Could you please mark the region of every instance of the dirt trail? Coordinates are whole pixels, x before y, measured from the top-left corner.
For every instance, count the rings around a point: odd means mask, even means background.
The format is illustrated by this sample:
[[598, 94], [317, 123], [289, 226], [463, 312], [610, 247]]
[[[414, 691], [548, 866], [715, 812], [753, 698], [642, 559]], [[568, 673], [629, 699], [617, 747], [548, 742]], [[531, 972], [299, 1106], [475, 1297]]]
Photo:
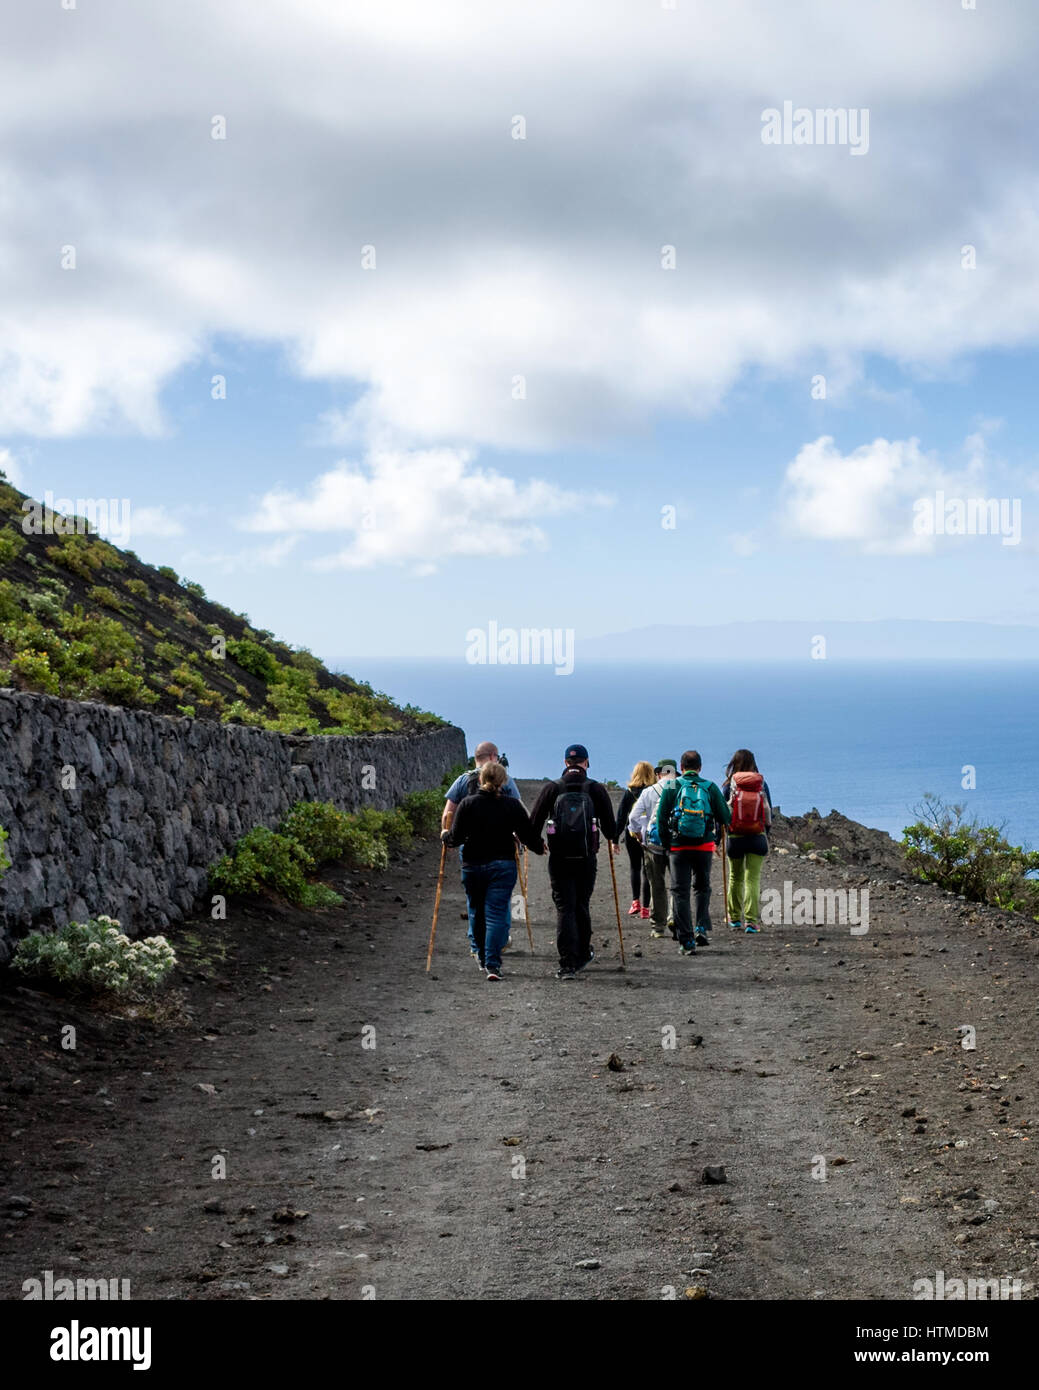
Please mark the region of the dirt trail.
[[[486, 983], [468, 955], [459, 878], [449, 863], [433, 975], [422, 972], [438, 845], [361, 885], [345, 909], [312, 917], [259, 904], [193, 928], [203, 943], [187, 984], [193, 1025], [168, 1033], [133, 1020], [101, 1019], [11, 982], [0, 996], [0, 1296], [16, 1299], [29, 1276], [129, 1277], [136, 1297], [225, 1298], [445, 1298], [662, 1298], [701, 1285], [715, 1298], [909, 1298], [919, 1277], [1020, 1276], [1030, 1298], [1036, 1251], [1035, 1172], [1029, 1133], [1037, 1096], [1033, 1064], [1035, 940], [1033, 929], [917, 889], [873, 881], [870, 930], [779, 926], [750, 939], [722, 925], [719, 865], [713, 945], [690, 961], [625, 917], [629, 968], [620, 972], [608, 867], [602, 855], [595, 899], [595, 962], [572, 984], [556, 982], [551, 904], [543, 861], [530, 860], [535, 957], [518, 922], [501, 984]], [[765, 883], [858, 884], [857, 871], [773, 854]], [[977, 1051], [963, 1052], [955, 1029], [964, 1022], [977, 1027]], [[77, 1050], [61, 1050], [60, 1028], [78, 1024]], [[729, 1181], [704, 1185], [703, 1167], [721, 1164]], [[215, 1154], [226, 1159], [227, 1179], [213, 1179]]]

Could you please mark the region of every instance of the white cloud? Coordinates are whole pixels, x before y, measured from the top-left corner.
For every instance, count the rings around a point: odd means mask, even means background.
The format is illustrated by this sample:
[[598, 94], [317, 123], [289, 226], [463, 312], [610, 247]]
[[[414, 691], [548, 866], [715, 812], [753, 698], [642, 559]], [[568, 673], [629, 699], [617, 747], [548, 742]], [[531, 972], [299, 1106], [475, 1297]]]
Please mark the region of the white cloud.
[[411, 451], [374, 450], [362, 465], [345, 461], [316, 479], [305, 493], [279, 489], [268, 492], [241, 524], [247, 531], [346, 534], [349, 544], [312, 562], [319, 569], [361, 569], [382, 563], [410, 563], [422, 574], [431, 573], [437, 562], [449, 556], [492, 557], [515, 556], [546, 544], [542, 520], [612, 504], [604, 494], [570, 491], [536, 478], [522, 484], [493, 470], [475, 467], [468, 452], [446, 449]]
[[935, 454], [923, 452], [917, 439], [887, 441], [881, 437], [844, 455], [829, 435], [804, 445], [786, 469], [783, 492], [784, 520], [792, 531], [809, 539], [850, 542], [866, 553], [923, 554], [934, 550], [935, 536], [914, 532], [914, 502], [942, 491], [951, 496], [977, 496], [982, 488], [986, 456], [983, 436], [975, 433], [964, 442], [964, 465], [957, 471], [944, 466]]
[[21, 466], [14, 454], [7, 447], [0, 447], [0, 472], [4, 473], [8, 482], [21, 491], [25, 491], [25, 481]]
[[183, 534], [185, 527], [179, 520], [172, 516], [161, 506], [132, 507], [130, 511], [130, 534], [133, 539], [143, 536], [161, 537]]
[[280, 538], [264, 545], [256, 546], [234, 552], [216, 552], [194, 551], [183, 553], [178, 562], [181, 570], [189, 574], [196, 569], [212, 569], [222, 574], [281, 567], [294, 551], [300, 538], [295, 535]]
[[[339, 384], [360, 402], [330, 413], [352, 436], [405, 448], [437, 444], [545, 448], [640, 428], [653, 411], [700, 414], [714, 408], [745, 369], [826, 373], [852, 384], [864, 353], [939, 370], [970, 349], [1034, 341], [1039, 325], [1034, 156], [1026, 134], [1039, 26], [1031, 6], [987, 7], [984, 16], [938, 0], [879, 0], [833, 12], [832, 0], [685, 0], [674, 10], [622, 0], [530, 0], [522, 6], [475, 6], [468, 0], [343, 4], [338, 0], [179, 0], [177, 6], [112, 0], [83, 12], [22, 5], [0, 51], [0, 120], [7, 135], [0, 173], [0, 429], [59, 436], [112, 427], [161, 432], [160, 388], [175, 370], [203, 356], [216, 335], [283, 346], [301, 374]], [[870, 153], [857, 159], [841, 148], [762, 146], [760, 111], [789, 99], [800, 105], [871, 106]], [[977, 245], [978, 269], [960, 269], [960, 245]], [[660, 247], [677, 246], [677, 270], [660, 269]], [[227, 117], [227, 140], [209, 139], [214, 114]], [[362, 245], [376, 246], [377, 270], [361, 270]], [[76, 270], [59, 268], [63, 245], [76, 246]], [[513, 115], [527, 118], [527, 140], [510, 138]], [[515, 376], [526, 377], [526, 399], [513, 399]]]
[[748, 558], [757, 552], [760, 547], [753, 534], [749, 533], [732, 533], [727, 538], [727, 545], [732, 554], [742, 558]]

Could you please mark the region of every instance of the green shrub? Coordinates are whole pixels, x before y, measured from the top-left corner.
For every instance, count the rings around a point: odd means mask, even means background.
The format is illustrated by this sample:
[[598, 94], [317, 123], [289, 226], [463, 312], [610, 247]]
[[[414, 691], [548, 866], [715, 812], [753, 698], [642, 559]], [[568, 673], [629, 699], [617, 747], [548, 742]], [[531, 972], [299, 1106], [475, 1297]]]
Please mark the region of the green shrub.
[[350, 735], [374, 732], [392, 732], [402, 727], [398, 712], [385, 697], [379, 697], [364, 690], [350, 692], [331, 689], [319, 692], [316, 698], [327, 708], [333, 727], [333, 732]]
[[168, 566], [160, 566], [157, 571], [159, 575], [176, 583], [180, 582], [179, 576], [175, 570]]
[[155, 704], [159, 697], [156, 692], [149, 687], [141, 675], [123, 666], [112, 666], [93, 675], [90, 683], [93, 691], [100, 695], [104, 700], [127, 706], [145, 706]]
[[158, 641], [155, 646], [154, 650], [156, 658], [170, 668], [184, 659], [184, 649], [176, 644], [165, 641]]
[[347, 850], [350, 819], [329, 802], [301, 802], [294, 804], [279, 827], [279, 832], [295, 841], [303, 847], [315, 864], [344, 857]]
[[371, 808], [365, 808], [355, 813], [354, 820], [359, 829], [370, 832], [374, 836], [383, 840], [392, 848], [400, 848], [408, 844], [412, 837], [411, 822], [401, 807], [390, 810], [378, 810]]
[[97, 605], [118, 611], [122, 611], [124, 606], [122, 599], [109, 586], [93, 586], [88, 591], [88, 599]]
[[149, 590], [148, 586], [143, 580], [132, 578], [126, 581], [126, 589], [137, 598], [146, 599], [149, 595]]
[[0, 580], [0, 626], [15, 621], [20, 617], [22, 610], [19, 602], [20, 590], [11, 580]]
[[25, 684], [42, 693], [57, 695], [60, 689], [59, 677], [51, 668], [48, 652], [39, 650], [27, 649], [17, 652], [11, 659], [10, 668]]
[[7, 869], [11, 867], [11, 862], [4, 848], [9, 837], [8, 832], [0, 825], [0, 878], [2, 878]]
[[[306, 906], [315, 903], [314, 885], [308, 884], [306, 874], [314, 868], [314, 861], [302, 845], [289, 837], [264, 827], [256, 827], [241, 837], [229, 854], [224, 856], [210, 871], [210, 882], [213, 887], [230, 895], [271, 891], [279, 893], [291, 902]], [[326, 894], [321, 906], [332, 905]], [[331, 894], [335, 901], [341, 901], [337, 895]]]
[[344, 857], [353, 868], [386, 869], [389, 865], [389, 850], [385, 840], [372, 829], [353, 825], [348, 828], [345, 836]]
[[228, 656], [243, 669], [269, 683], [274, 681], [278, 673], [278, 664], [272, 655], [257, 643], [245, 639], [241, 640], [229, 639], [226, 645]]
[[156, 936], [133, 942], [119, 930], [119, 922], [103, 915], [85, 923], [70, 923], [55, 932], [32, 932], [18, 943], [12, 965], [24, 973], [49, 977], [61, 984], [79, 989], [128, 993], [155, 989], [176, 965], [175, 953], [164, 936]]
[[201, 599], [206, 599], [205, 591], [202, 585], [196, 582], [183, 580], [182, 585], [185, 591]]
[[8, 526], [0, 530], [0, 564], [7, 564], [16, 559], [24, 549], [27, 543], [24, 534]]
[[444, 798], [440, 791], [434, 789], [409, 792], [401, 802], [400, 810], [408, 820], [414, 835], [424, 837], [431, 837], [439, 832], [444, 803]]
[[94, 543], [83, 536], [73, 534], [64, 537], [59, 544], [51, 547], [50, 555], [55, 561], [83, 579], [91, 579], [98, 570], [102, 568], [103, 560]]
[[238, 720], [245, 724], [256, 726], [262, 726], [264, 722], [263, 715], [249, 707], [243, 699], [238, 699], [225, 709], [221, 717], [224, 722], [228, 722], [232, 720]]
[[1039, 882], [1028, 876], [1039, 870], [1039, 853], [1012, 846], [1003, 836], [1003, 826], [982, 826], [974, 819], [966, 819], [963, 805], [946, 805], [937, 797], [928, 795], [916, 810], [921, 819], [904, 830], [902, 841], [908, 865], [919, 879], [936, 883], [973, 901], [990, 903], [1007, 910], [1025, 912], [1039, 921]]

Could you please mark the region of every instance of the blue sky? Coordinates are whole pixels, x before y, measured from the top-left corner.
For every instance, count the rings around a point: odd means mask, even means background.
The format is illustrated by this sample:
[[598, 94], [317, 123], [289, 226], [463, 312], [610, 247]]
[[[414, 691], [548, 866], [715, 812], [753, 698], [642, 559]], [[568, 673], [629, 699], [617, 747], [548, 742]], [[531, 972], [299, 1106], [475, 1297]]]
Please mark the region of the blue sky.
[[[257, 623], [348, 668], [366, 656], [459, 656], [472, 626], [563, 627], [588, 636], [669, 620], [926, 618], [1035, 623], [1037, 369], [1036, 165], [1023, 120], [1039, 39], [1039, 19], [1026, 6], [967, 12], [936, 0], [835, 10], [819, 0], [719, 7], [683, 0], [675, 13], [621, 2], [531, 5], [476, 25], [464, 4], [369, 6], [325, 3], [178, 7], [175, 15], [110, 0], [72, 14], [27, 8], [0, 66], [10, 215], [0, 236], [0, 466], [34, 495], [129, 498], [136, 521], [129, 544], [150, 562], [170, 564]], [[912, 531], [913, 500], [936, 493], [1020, 500], [1021, 538], [920, 536]], [[790, 98], [798, 106], [869, 110], [870, 148], [764, 146], [760, 113]], [[226, 377], [227, 399], [211, 398], [213, 375]], [[816, 375], [826, 375], [827, 400], [811, 398]], [[60, 269], [61, 248], [73, 246], [75, 269]], [[215, 116], [226, 118], [226, 140], [211, 139]]]

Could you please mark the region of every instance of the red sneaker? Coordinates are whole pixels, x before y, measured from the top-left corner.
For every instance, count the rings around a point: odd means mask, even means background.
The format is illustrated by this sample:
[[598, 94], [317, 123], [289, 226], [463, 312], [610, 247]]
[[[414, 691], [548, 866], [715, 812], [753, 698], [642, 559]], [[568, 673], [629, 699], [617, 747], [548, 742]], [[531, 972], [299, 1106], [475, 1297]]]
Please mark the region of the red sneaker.
[[638, 916], [641, 911], [641, 905], [638, 899], [632, 901], [632, 902], [627, 915], [632, 916]]
[[651, 915], [650, 908], [643, 907], [640, 912], [640, 916], [642, 920], [648, 920]]

